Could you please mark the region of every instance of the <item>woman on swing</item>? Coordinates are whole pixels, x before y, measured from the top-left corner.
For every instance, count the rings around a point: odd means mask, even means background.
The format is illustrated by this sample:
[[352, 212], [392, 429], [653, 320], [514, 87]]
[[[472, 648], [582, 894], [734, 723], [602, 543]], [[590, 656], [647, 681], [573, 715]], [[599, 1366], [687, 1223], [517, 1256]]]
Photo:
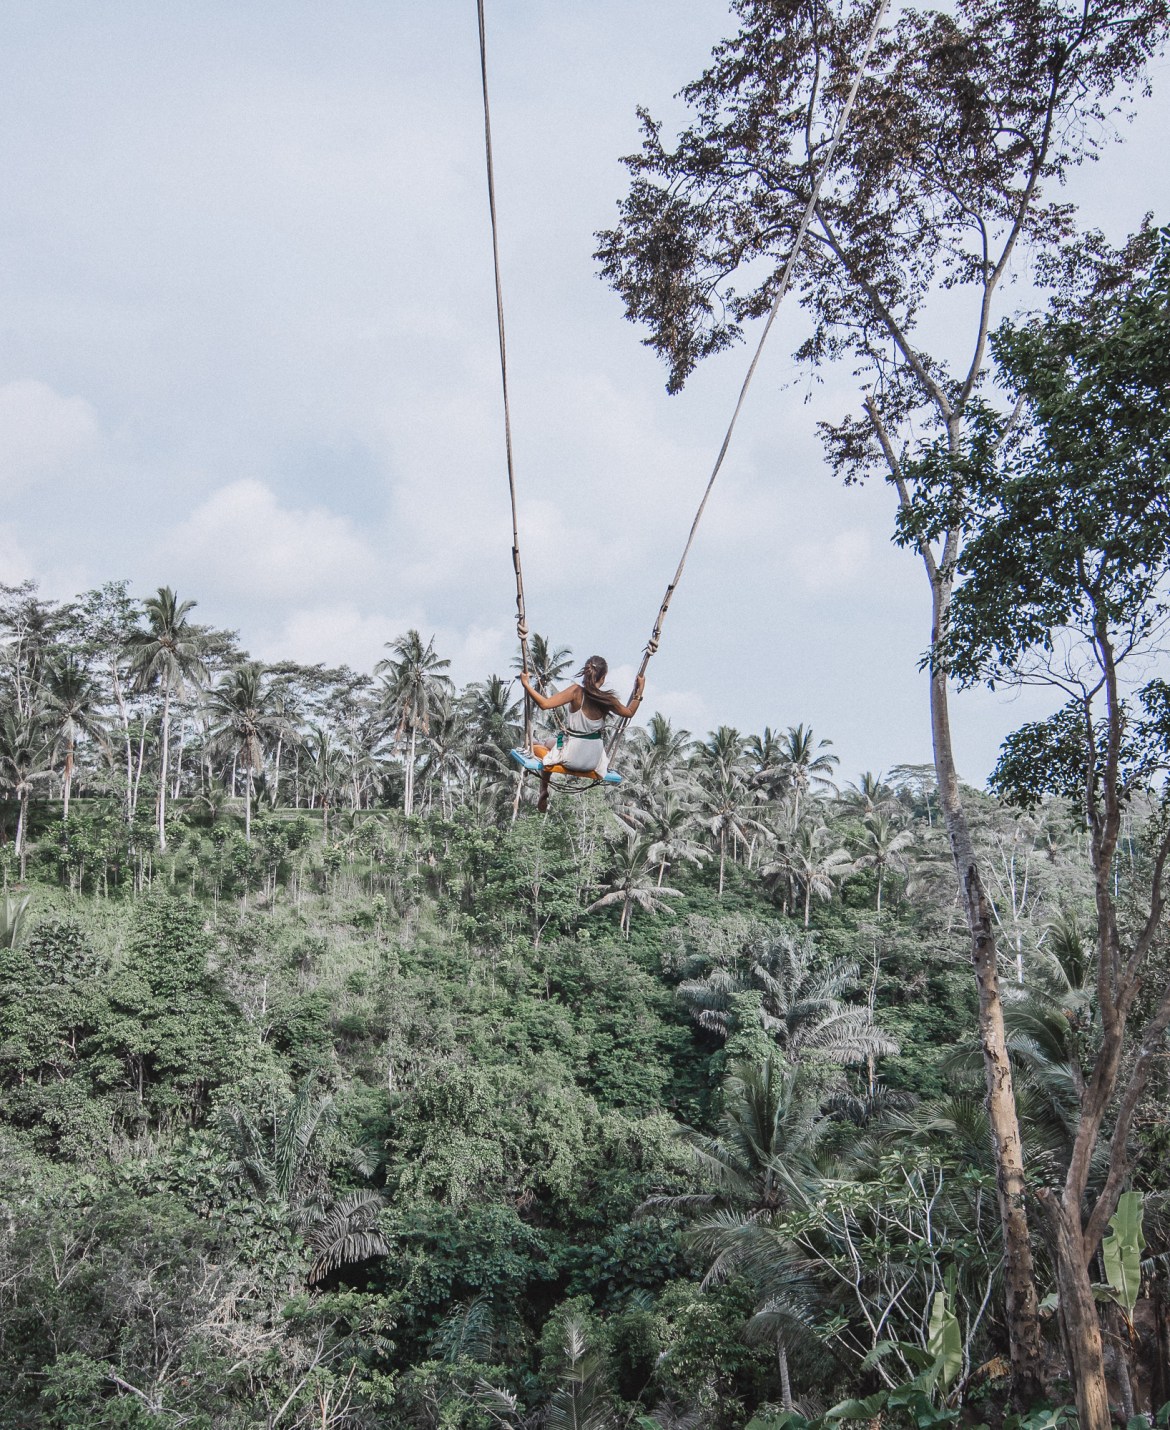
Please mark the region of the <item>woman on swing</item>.
[[547, 811], [552, 766], [558, 765], [575, 774], [606, 773], [608, 766], [604, 738], [605, 719], [612, 713], [624, 719], [632, 718], [641, 703], [645, 682], [645, 675], [638, 674], [629, 705], [623, 704], [614, 691], [602, 687], [608, 672], [607, 662], [599, 656], [591, 656], [577, 674], [581, 683], [573, 683], [554, 695], [544, 696], [534, 688], [526, 673], [521, 673], [520, 681], [529, 696], [543, 712], [568, 706], [564, 729], [551, 746], [533, 743], [533, 754], [541, 759], [544, 766], [537, 808], [542, 813]]

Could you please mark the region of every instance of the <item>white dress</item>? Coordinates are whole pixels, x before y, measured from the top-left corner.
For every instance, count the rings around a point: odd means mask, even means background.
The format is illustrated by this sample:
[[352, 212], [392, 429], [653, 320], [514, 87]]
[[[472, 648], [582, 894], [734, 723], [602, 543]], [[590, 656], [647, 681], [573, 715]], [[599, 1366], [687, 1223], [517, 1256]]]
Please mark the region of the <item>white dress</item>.
[[583, 707], [578, 710], [567, 709], [564, 731], [556, 736], [555, 742], [543, 758], [545, 766], [562, 765], [565, 769], [583, 773], [594, 772], [605, 776], [608, 766], [604, 737], [605, 716], [595, 720], [586, 717]]

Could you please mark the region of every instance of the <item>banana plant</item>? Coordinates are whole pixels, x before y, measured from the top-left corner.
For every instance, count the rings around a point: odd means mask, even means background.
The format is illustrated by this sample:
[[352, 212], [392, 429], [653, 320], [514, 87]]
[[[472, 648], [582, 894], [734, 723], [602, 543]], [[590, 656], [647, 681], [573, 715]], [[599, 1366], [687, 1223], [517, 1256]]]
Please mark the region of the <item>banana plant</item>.
[[[944, 1397], [962, 1370], [963, 1359], [961, 1330], [955, 1313], [950, 1309], [947, 1290], [938, 1290], [932, 1299], [925, 1347], [900, 1341], [881, 1341], [873, 1348], [861, 1366], [866, 1370], [890, 1352], [897, 1352], [905, 1363], [920, 1369], [906, 1388], [928, 1393], [937, 1391]], [[848, 1400], [844, 1405], [863, 1404]], [[839, 1406], [826, 1413], [831, 1417]], [[851, 1414], [841, 1418], [857, 1418]]]
[[[959, 1420], [960, 1410], [944, 1406], [946, 1393], [962, 1371], [962, 1341], [959, 1321], [949, 1306], [947, 1291], [939, 1290], [932, 1299], [925, 1346], [889, 1341], [879, 1343], [862, 1364], [866, 1369], [886, 1353], [897, 1350], [905, 1361], [922, 1368], [909, 1383], [881, 1390], [863, 1399], [848, 1399], [835, 1405], [812, 1422], [792, 1411], [757, 1417], [750, 1422], [746, 1430], [840, 1430], [843, 1421], [873, 1421], [889, 1411], [903, 1411], [918, 1430], [945, 1430]], [[932, 1401], [931, 1394], [936, 1391], [944, 1397], [942, 1407]]]
[[1140, 1293], [1141, 1279], [1141, 1253], [1146, 1244], [1142, 1228], [1143, 1198], [1141, 1192], [1129, 1191], [1119, 1196], [1117, 1208], [1109, 1223], [1111, 1234], [1102, 1240], [1102, 1253], [1107, 1281], [1093, 1288], [1099, 1299], [1112, 1301], [1120, 1307], [1132, 1333], [1133, 1327], [1132, 1317]]

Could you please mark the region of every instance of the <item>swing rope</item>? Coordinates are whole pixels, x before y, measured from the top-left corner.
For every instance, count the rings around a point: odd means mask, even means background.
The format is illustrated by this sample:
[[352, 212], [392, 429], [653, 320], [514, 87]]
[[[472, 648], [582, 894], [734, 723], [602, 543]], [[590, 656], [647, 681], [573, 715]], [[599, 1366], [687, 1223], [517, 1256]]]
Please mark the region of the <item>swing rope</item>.
[[[879, 0], [861, 59], [826, 149], [779, 281], [778, 287], [708, 480], [691, 525], [676, 571], [667, 587], [641, 661], [637, 676], [644, 677], [650, 660], [659, 648], [663, 625], [717, 477], [723, 464], [767, 339], [789, 287], [804, 241], [814, 218], [821, 191], [846, 132], [860, 87], [891, 0]], [[529, 674], [530, 659], [519, 539], [515, 474], [511, 429], [503, 303], [488, 86], [484, 0], [477, 0], [487, 174], [504, 413], [506, 455], [512, 518], [512, 555], [516, 581], [517, 635], [520, 643], [523, 672]], [[525, 745], [532, 748], [532, 700], [525, 691]], [[622, 742], [629, 720], [620, 720], [608, 750], [611, 758]]]
[[[782, 272], [776, 294], [742, 385], [729, 423], [708, 481], [694, 517], [676, 572], [667, 587], [638, 671], [639, 678], [645, 676], [650, 659], [658, 650], [663, 626], [672, 598], [681, 578], [698, 528], [716, 479], [720, 472], [766, 341], [787, 291], [801, 250], [814, 216], [822, 188], [838, 148], [846, 132], [861, 82], [875, 46], [890, 0], [880, 0], [857, 71], [827, 147], [823, 161], [817, 174], [791, 249]], [[608, 751], [611, 758], [620, 746], [629, 722], [623, 719], [618, 725]]]
[[[503, 397], [506, 460], [511, 506], [512, 532], [512, 556], [516, 585], [517, 634], [520, 644], [522, 671], [529, 676], [530, 661], [523, 579], [519, 542], [516, 485], [511, 427], [502, 285], [498, 232], [488, 82], [484, 0], [477, 0], [481, 76], [482, 80], [486, 164], [492, 243], [500, 365]], [[524, 691], [525, 748], [531, 748], [533, 737], [532, 698]]]

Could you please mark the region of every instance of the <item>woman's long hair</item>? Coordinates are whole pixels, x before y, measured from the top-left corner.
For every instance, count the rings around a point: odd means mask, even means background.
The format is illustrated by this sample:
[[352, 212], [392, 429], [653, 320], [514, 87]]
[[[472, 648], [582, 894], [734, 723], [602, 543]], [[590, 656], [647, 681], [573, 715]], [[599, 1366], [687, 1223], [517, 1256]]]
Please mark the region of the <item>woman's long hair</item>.
[[581, 680], [585, 694], [589, 700], [609, 713], [615, 713], [619, 698], [614, 690], [603, 688], [603, 684], [608, 672], [608, 666], [604, 658], [595, 655], [588, 658], [576, 676]]

